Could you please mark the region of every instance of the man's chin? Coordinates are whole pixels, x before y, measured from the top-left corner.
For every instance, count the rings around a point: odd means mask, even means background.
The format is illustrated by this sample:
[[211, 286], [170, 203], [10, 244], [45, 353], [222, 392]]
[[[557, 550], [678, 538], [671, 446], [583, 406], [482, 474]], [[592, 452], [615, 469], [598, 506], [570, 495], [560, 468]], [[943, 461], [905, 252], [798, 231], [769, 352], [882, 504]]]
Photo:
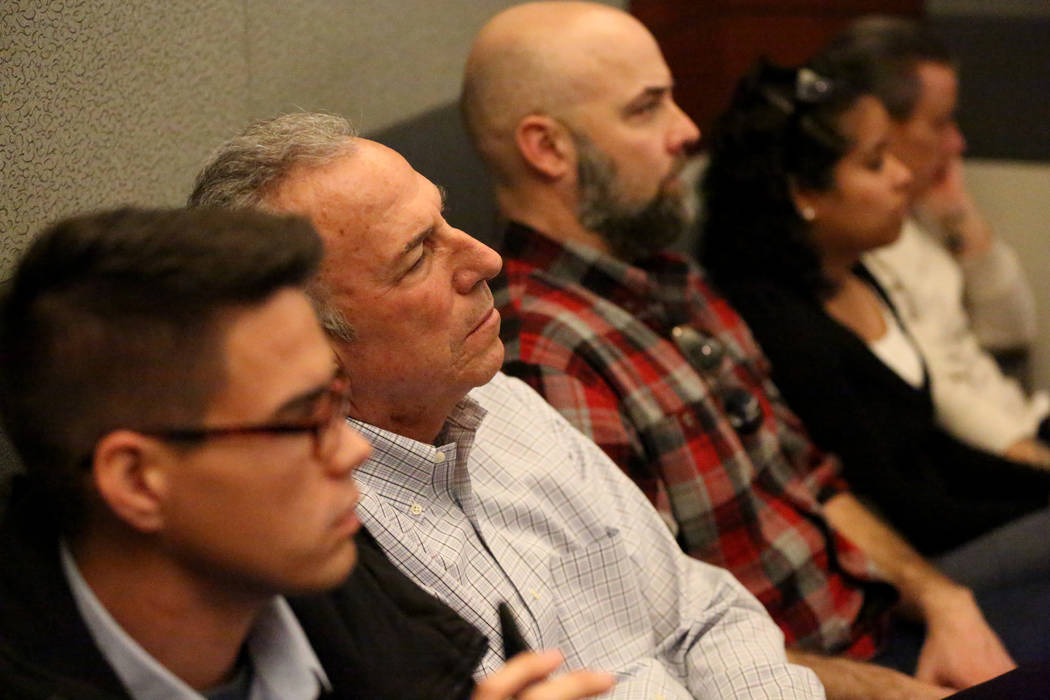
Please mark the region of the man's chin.
[[475, 372], [471, 382], [474, 388], [482, 386], [490, 382], [500, 370], [502, 366], [505, 354], [505, 349], [501, 339], [497, 337], [494, 342], [493, 346], [487, 350], [484, 356], [478, 359]]
[[683, 237], [690, 228], [690, 217], [679, 201], [673, 198], [667, 198], [633, 216], [607, 222], [607, 227], [601, 233], [611, 248], [619, 258], [628, 262], [643, 259], [663, 251]]

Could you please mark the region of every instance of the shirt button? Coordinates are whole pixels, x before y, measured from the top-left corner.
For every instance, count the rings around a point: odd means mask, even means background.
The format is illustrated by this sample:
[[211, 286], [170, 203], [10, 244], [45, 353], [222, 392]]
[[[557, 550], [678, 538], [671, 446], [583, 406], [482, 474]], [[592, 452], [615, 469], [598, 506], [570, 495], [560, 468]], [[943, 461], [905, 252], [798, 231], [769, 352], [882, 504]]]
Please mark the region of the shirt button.
[[436, 452], [432, 460], [437, 463], [441, 463], [444, 462], [446, 458], [444, 453], [440, 452]]
[[423, 511], [423, 506], [418, 503], [413, 503], [410, 507], [410, 513], [414, 515], [420, 515]]

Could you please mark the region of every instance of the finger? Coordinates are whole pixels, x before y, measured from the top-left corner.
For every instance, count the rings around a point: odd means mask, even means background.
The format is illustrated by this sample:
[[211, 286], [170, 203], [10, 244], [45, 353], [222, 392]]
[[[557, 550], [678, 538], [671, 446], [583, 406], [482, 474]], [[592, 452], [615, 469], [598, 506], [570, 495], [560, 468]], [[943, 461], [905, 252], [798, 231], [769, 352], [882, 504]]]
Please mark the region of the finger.
[[515, 656], [500, 669], [478, 682], [472, 700], [504, 700], [513, 696], [529, 685], [545, 678], [562, 664], [563, 658], [560, 652], [555, 649], [539, 652], [524, 652]]
[[919, 659], [918, 659], [914, 676], [918, 680], [927, 683], [935, 683], [937, 675], [935, 664], [931, 663], [926, 655], [920, 653]]
[[615, 676], [608, 673], [581, 670], [564, 675], [552, 680], [548, 680], [532, 686], [518, 695], [518, 700], [573, 700], [594, 697], [610, 689], [615, 681]]

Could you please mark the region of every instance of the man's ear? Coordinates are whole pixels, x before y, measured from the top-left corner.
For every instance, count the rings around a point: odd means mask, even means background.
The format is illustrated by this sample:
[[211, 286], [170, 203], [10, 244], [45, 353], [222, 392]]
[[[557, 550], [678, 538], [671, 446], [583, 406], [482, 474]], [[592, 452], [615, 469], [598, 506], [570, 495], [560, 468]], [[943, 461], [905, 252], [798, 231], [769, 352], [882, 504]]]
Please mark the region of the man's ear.
[[515, 141], [519, 152], [524, 161], [535, 171], [547, 178], [554, 180], [560, 179], [575, 169], [575, 151], [569, 131], [557, 120], [549, 116], [536, 114], [526, 116], [519, 122], [515, 132]]
[[96, 443], [92, 466], [94, 483], [102, 500], [118, 518], [137, 530], [155, 533], [163, 527], [163, 505], [168, 486], [169, 463], [173, 458], [170, 451], [155, 439], [130, 430], [118, 430], [107, 434]]

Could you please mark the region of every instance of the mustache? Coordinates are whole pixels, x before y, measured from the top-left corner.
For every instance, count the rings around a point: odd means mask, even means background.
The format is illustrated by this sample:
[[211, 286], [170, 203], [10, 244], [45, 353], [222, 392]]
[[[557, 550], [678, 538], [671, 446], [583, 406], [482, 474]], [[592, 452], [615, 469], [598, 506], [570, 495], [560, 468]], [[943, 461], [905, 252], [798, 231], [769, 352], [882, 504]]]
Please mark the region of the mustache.
[[676, 179], [682, 179], [684, 185], [691, 187], [695, 185], [697, 181], [699, 173], [699, 168], [689, 168], [697, 160], [697, 156], [678, 155], [673, 161], [668, 173], [663, 179], [661, 184], [665, 185]]

